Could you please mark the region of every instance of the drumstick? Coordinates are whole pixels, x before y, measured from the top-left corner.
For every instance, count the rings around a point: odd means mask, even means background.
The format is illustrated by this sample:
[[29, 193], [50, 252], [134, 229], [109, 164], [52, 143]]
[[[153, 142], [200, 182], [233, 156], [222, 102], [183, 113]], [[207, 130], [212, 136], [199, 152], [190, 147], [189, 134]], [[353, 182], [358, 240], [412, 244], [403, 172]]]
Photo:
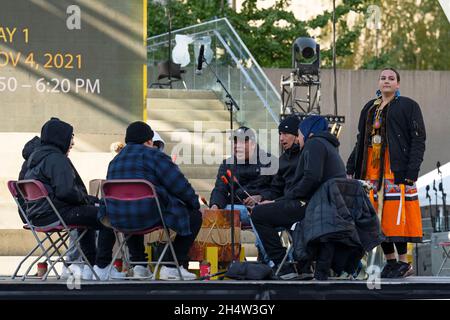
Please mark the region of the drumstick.
[[[259, 202], [255, 200], [245, 189], [239, 182], [237, 178], [235, 177], [237, 176], [233, 176], [233, 179], [244, 192], [244, 193], [254, 201], [255, 205]], [[231, 178], [231, 170], [228, 169], [227, 171], [227, 175]]]
[[201, 201], [207, 206], [209, 207], [207, 200], [203, 197], [201, 197]]
[[[229, 181], [228, 180], [225, 176], [221, 176], [222, 181], [227, 185], [229, 185]], [[244, 203], [240, 197], [236, 194], [235, 195], [241, 203]]]

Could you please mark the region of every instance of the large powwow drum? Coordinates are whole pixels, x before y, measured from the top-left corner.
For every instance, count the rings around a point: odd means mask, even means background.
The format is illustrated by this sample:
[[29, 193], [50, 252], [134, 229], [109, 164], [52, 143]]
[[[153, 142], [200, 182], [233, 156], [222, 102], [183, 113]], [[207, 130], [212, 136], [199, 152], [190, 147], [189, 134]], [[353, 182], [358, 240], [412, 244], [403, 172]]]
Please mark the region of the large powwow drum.
[[[231, 212], [231, 210], [217, 209], [218, 210], [206, 209], [202, 212], [203, 220], [201, 228], [194, 243], [191, 248], [189, 255], [192, 261], [203, 261], [206, 257], [206, 247], [218, 247], [218, 262], [230, 262], [233, 260], [232, 253]], [[240, 215], [238, 210], [234, 210], [234, 240], [235, 246], [234, 251], [236, 261], [239, 259], [240, 245]]]

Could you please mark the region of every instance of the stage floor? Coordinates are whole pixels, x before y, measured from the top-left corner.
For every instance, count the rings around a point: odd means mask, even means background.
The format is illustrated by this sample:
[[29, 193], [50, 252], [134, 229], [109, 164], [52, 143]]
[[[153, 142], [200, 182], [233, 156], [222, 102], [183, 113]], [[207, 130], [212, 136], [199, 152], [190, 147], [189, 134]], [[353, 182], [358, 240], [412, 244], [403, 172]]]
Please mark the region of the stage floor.
[[90, 281], [83, 281], [74, 283], [63, 280], [50, 279], [46, 281], [36, 280], [28, 280], [24, 281], [1, 277], [0, 282], [0, 299], [5, 300], [56, 299], [60, 300], [87, 299], [154, 300], [160, 299], [165, 300], [290, 300], [304, 299], [313, 300], [335, 299], [344, 300], [367, 299], [450, 299], [450, 277], [410, 277], [405, 279], [391, 280], [380, 280], [379, 289], [373, 288], [376, 284], [368, 285], [368, 281], [348, 281], [344, 280], [316, 281], [234, 281], [230, 280], [214, 281], [141, 281], [131, 280], [102, 282]]

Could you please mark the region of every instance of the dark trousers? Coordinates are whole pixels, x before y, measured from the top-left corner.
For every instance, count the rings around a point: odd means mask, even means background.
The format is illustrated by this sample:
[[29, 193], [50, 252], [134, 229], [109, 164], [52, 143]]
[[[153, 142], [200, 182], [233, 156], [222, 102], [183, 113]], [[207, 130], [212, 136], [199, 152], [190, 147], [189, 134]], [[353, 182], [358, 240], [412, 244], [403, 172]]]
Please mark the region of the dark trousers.
[[[78, 206], [67, 209], [61, 212], [61, 216], [67, 225], [76, 225], [85, 226], [89, 228], [88, 230], [81, 240], [80, 245], [90, 264], [103, 268], [109, 265], [112, 259], [112, 251], [115, 241], [115, 236], [113, 230], [104, 226], [98, 221], [97, 216], [98, 208], [92, 205], [86, 205], [84, 206]], [[96, 230], [99, 230], [98, 243], [98, 247], [96, 251]], [[79, 235], [84, 229], [78, 229]]]
[[268, 256], [276, 264], [280, 264], [287, 250], [282, 245], [278, 233], [277, 228], [282, 227], [288, 229], [295, 223], [302, 220], [305, 217], [306, 205], [302, 206], [299, 200], [282, 200], [277, 202], [256, 206], [252, 211], [251, 218]]
[[336, 274], [340, 274], [345, 271], [349, 274], [354, 274], [359, 263], [364, 254], [363, 248], [349, 246], [338, 242], [317, 242], [309, 245], [313, 251], [312, 256], [314, 261], [316, 259], [316, 273], [329, 276], [329, 270], [333, 269]]
[[[202, 216], [199, 210], [194, 210], [189, 214], [191, 234], [186, 236], [176, 235], [175, 239], [173, 243], [175, 253], [177, 257], [179, 264], [184, 266], [187, 270], [189, 259], [188, 252], [194, 241], [201, 227], [202, 223]], [[140, 236], [131, 236], [127, 243], [128, 248], [130, 253], [130, 259], [134, 262], [147, 260], [147, 256], [145, 252], [144, 240], [144, 236], [138, 235]], [[172, 255], [169, 248], [162, 261], [173, 261]]]
[[403, 255], [407, 253], [407, 242], [384, 242], [380, 244], [382, 245], [381, 246], [385, 255], [391, 254], [395, 253], [394, 245], [395, 243], [395, 248], [397, 249], [397, 253], [400, 255]]
[[322, 242], [324, 243], [320, 243], [316, 244], [316, 251], [317, 249], [316, 258], [316, 265], [315, 272], [316, 274], [320, 273], [329, 276], [329, 271], [331, 267], [333, 260], [335, 252], [335, 244], [332, 242]]

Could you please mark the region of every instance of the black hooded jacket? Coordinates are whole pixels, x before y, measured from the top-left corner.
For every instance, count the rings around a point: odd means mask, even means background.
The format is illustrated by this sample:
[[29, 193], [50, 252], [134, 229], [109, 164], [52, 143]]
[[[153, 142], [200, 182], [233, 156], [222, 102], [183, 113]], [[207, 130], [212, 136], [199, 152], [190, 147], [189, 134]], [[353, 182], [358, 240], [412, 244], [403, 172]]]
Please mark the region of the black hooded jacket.
[[277, 174], [273, 178], [271, 183], [270, 188], [261, 192], [262, 200], [274, 200], [283, 196], [287, 192], [287, 188], [290, 184], [291, 180], [294, 179], [296, 170], [300, 156], [301, 152], [301, 148], [298, 144], [294, 144], [288, 149], [283, 152], [279, 159], [279, 168]]
[[[234, 175], [238, 180], [239, 182], [250, 195], [259, 195], [263, 190], [267, 190], [270, 186], [273, 175], [265, 175], [260, 171], [265, 168], [269, 168], [272, 163], [276, 158], [257, 147], [256, 153], [255, 154], [257, 157], [256, 161], [248, 161], [245, 163], [236, 162]], [[233, 170], [232, 159], [228, 158], [220, 165], [216, 179], [215, 186], [211, 194], [210, 205], [216, 205], [221, 209], [225, 208], [231, 201], [230, 191], [230, 187], [222, 181], [221, 177], [224, 176], [230, 181], [232, 180], [227, 175], [227, 169]], [[247, 196], [242, 188], [241, 189], [237, 183], [234, 183], [235, 204], [242, 204], [239, 198], [243, 200], [247, 198]], [[265, 154], [266, 159], [270, 159], [269, 164], [264, 164], [260, 158], [259, 154]]]
[[[24, 180], [25, 174], [27, 170], [27, 163], [29, 158], [32, 153], [37, 148], [41, 145], [41, 141], [39, 137], [35, 136], [30, 140], [26, 143], [22, 151], [22, 155], [25, 161], [23, 163], [21, 169], [19, 173], [18, 180]], [[24, 200], [19, 193], [18, 198], [18, 200], [21, 207], [24, 208], [25, 201]], [[19, 209], [19, 215], [23, 223], [26, 223], [26, 221], [22, 216], [22, 215]]]
[[277, 200], [295, 199], [304, 200], [309, 200], [320, 186], [327, 180], [335, 178], [346, 178], [345, 165], [339, 154], [338, 149], [340, 144], [337, 138], [329, 132], [324, 131], [309, 137], [304, 146], [299, 159], [294, 178], [288, 181], [285, 195]]
[[[45, 186], [53, 203], [60, 213], [62, 213], [72, 207], [89, 204], [90, 200], [85, 187], [80, 177], [67, 155], [71, 142], [73, 130], [72, 126], [62, 121], [56, 119], [52, 119], [45, 124], [42, 130], [41, 135], [42, 145], [35, 150], [30, 156], [27, 163], [28, 169], [25, 175], [25, 179], [33, 179], [41, 181]], [[47, 225], [57, 221], [57, 217], [45, 199], [27, 203], [27, 214], [29, 218], [34, 225], [41, 226]]]

